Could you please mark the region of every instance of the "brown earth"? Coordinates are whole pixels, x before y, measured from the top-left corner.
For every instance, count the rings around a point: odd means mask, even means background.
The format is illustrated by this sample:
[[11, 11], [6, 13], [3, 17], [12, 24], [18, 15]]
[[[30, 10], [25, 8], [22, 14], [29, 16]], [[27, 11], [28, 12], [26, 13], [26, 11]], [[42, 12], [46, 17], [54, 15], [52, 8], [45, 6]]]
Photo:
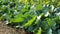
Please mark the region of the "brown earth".
[[22, 29], [20, 29], [18, 30], [14, 28], [7, 26], [4, 22], [0, 21], [0, 34], [28, 34]]

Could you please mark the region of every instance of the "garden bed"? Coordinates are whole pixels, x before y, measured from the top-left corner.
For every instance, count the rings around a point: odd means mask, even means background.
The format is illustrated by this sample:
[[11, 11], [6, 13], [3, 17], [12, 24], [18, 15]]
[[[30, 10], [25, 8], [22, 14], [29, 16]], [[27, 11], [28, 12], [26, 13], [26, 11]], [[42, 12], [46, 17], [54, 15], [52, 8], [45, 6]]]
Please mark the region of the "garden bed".
[[18, 29], [18, 30], [9, 26], [7, 26], [4, 22], [0, 21], [0, 34], [26, 34], [26, 32], [22, 29]]

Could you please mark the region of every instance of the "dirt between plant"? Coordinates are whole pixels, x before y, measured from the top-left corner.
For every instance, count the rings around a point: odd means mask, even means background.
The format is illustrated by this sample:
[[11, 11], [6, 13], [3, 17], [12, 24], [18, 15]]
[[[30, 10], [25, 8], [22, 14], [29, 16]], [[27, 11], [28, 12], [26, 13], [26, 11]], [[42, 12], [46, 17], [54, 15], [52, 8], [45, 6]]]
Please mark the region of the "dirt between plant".
[[0, 21], [0, 34], [28, 34], [22, 29], [18, 29], [18, 30], [14, 28], [8, 26], [2, 21]]

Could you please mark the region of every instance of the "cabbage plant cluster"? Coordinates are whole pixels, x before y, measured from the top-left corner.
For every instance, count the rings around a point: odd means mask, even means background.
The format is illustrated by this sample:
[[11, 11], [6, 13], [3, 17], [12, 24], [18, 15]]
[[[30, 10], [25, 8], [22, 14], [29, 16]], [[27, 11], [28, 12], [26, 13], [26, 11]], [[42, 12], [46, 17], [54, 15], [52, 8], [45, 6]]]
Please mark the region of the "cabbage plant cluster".
[[60, 34], [60, 1], [58, 0], [0, 0], [0, 20], [4, 20], [5, 21], [7, 25], [11, 25], [16, 28], [21, 28], [27, 30], [25, 31], [33, 32], [33, 34]]

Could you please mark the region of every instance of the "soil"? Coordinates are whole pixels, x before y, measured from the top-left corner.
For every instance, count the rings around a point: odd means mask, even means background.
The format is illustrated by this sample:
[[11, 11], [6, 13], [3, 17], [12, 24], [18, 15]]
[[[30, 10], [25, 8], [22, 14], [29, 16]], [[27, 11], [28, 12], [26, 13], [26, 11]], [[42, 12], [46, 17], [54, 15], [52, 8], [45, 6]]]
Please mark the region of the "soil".
[[28, 34], [22, 29], [18, 29], [18, 30], [14, 28], [8, 26], [2, 21], [0, 21], [0, 34]]

